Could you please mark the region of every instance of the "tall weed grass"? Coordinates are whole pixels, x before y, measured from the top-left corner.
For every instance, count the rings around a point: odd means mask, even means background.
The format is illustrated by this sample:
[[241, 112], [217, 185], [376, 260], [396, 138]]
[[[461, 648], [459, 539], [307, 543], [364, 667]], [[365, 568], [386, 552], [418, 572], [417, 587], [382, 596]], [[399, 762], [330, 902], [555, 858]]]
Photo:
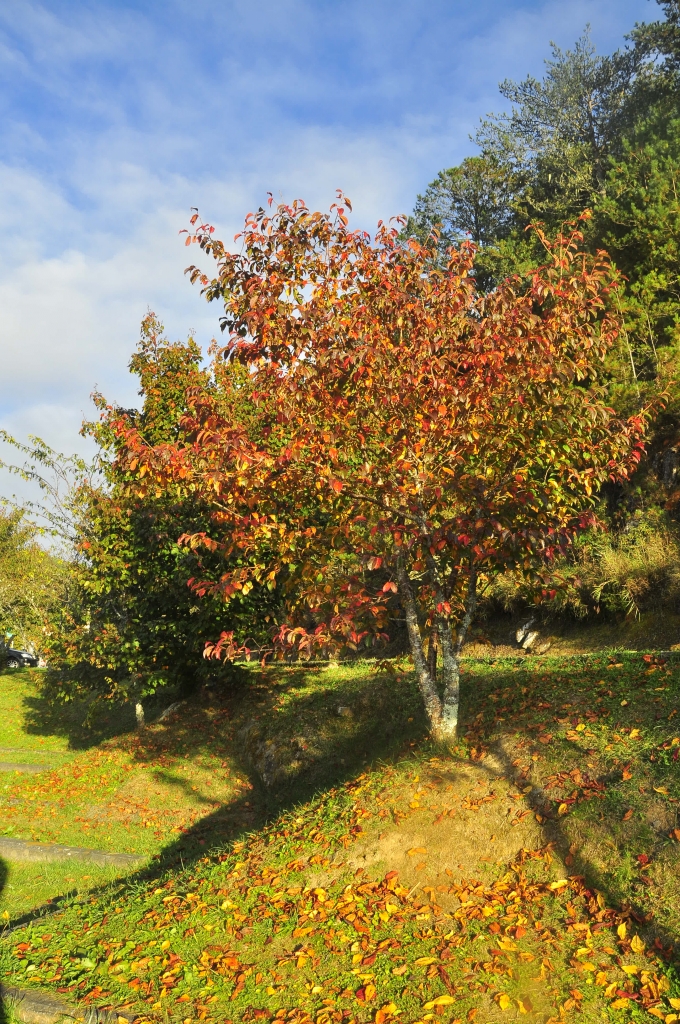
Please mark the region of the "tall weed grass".
[[568, 554], [557, 561], [538, 586], [518, 573], [506, 573], [491, 584], [485, 595], [486, 607], [499, 607], [509, 613], [531, 605], [540, 605], [541, 610], [547, 617], [567, 614], [578, 619], [603, 612], [613, 615], [638, 616], [641, 612], [680, 609], [680, 535], [676, 526], [657, 511], [637, 513], [620, 532], [589, 531], [577, 540]]

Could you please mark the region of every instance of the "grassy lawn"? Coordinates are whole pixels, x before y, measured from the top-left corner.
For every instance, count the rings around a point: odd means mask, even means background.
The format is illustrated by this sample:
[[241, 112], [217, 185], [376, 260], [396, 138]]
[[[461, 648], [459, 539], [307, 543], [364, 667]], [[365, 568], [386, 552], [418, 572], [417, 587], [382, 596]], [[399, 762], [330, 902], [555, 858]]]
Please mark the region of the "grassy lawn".
[[[12, 782], [13, 834], [60, 839], [151, 854], [149, 868], [108, 884], [91, 871], [93, 889], [67, 895], [55, 914], [20, 927], [0, 944], [1, 975], [10, 983], [57, 990], [100, 1005], [130, 1006], [153, 1020], [368, 1022], [558, 1020], [571, 1015], [587, 1020], [673, 1019], [680, 1002], [675, 945], [680, 937], [680, 725], [677, 718], [680, 677], [675, 661], [627, 655], [613, 658], [468, 661], [464, 678], [464, 735], [455, 751], [446, 754], [429, 746], [411, 677], [404, 669], [377, 673], [372, 666], [251, 669], [247, 688], [195, 701], [169, 723], [104, 741], [44, 776]], [[69, 824], [68, 798], [79, 820]], [[107, 810], [85, 815], [87, 805]]]

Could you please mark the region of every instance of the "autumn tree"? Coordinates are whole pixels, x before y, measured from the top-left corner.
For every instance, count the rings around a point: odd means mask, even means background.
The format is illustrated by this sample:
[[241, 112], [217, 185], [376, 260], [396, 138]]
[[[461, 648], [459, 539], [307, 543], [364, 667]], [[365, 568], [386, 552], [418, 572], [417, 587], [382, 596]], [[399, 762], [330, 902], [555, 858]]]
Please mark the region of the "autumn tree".
[[[476, 292], [473, 244], [452, 247], [445, 270], [434, 267], [428, 244], [402, 242], [397, 225], [380, 224], [375, 238], [347, 226], [349, 203], [341, 197], [328, 214], [312, 213], [300, 201], [248, 216], [239, 254], [230, 253], [206, 225], [189, 235], [216, 263], [214, 276], [189, 268], [208, 300], [223, 302], [226, 343], [215, 359], [246, 366], [252, 400], [259, 411], [258, 429], [222, 412], [218, 395], [200, 386], [189, 392], [184, 440], [149, 447], [133, 426], [121, 427], [118, 456], [137, 477], [134, 487], [183, 487], [212, 505], [211, 529], [184, 539], [192, 548], [216, 551], [227, 561], [222, 574], [195, 580], [196, 590], [225, 597], [280, 581], [287, 603], [274, 643], [306, 652], [329, 646], [356, 648], [383, 634], [388, 620], [399, 610], [405, 619], [412, 658], [433, 735], [446, 743], [455, 739], [458, 719], [460, 655], [483, 582], [510, 565], [527, 571], [552, 557], [592, 520], [592, 496], [604, 480], [625, 478], [640, 457], [643, 418], [621, 423], [603, 400], [597, 377], [619, 327], [610, 305], [617, 280], [604, 254], [592, 259], [581, 251], [579, 231], [546, 244], [546, 261], [529, 274], [507, 280], [488, 295]], [[242, 649], [226, 629], [207, 653], [232, 656]], [[439, 680], [428, 647], [439, 651]]]

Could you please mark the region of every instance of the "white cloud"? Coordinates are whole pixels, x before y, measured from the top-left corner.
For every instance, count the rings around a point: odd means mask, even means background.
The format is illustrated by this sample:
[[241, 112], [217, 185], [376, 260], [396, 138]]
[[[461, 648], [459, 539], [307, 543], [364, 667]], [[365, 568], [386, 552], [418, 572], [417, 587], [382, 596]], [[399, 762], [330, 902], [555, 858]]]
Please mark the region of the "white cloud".
[[369, 229], [381, 218], [405, 211], [441, 166], [456, 162], [471, 149], [467, 136], [482, 115], [499, 108], [498, 79], [540, 73], [550, 38], [569, 46], [588, 20], [601, 49], [612, 49], [637, 18], [657, 16], [645, 0], [549, 0], [543, 3], [482, 0], [474, 7], [459, 0], [422, 5], [408, 0], [351, 0], [344, 9], [297, 0], [256, 3], [239, 0], [212, 8], [176, 0], [142, 12], [104, 3], [50, 8], [29, 2], [15, 3], [0, 13], [7, 64], [3, 164], [0, 168], [0, 337], [4, 382], [0, 424], [19, 433], [37, 433], [63, 451], [83, 446], [77, 433], [82, 414], [90, 415], [89, 394], [96, 385], [112, 400], [127, 405], [136, 402], [136, 383], [125, 370], [148, 306], [163, 319], [170, 337], [184, 336], [193, 327], [204, 346], [218, 330], [218, 307], [208, 307], [183, 277], [184, 266], [203, 255], [183, 248], [177, 233], [196, 204], [227, 242], [240, 227], [245, 212], [264, 201], [266, 190], [327, 208], [339, 186], [353, 199], [356, 221]]

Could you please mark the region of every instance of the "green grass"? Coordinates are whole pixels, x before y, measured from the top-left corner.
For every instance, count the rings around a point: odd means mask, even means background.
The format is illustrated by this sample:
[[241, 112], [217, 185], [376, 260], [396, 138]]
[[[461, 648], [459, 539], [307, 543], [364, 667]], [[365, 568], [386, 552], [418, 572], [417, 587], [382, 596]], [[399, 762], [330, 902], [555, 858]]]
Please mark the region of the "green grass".
[[99, 866], [88, 862], [72, 860], [67, 863], [56, 862], [38, 863], [11, 863], [5, 862], [3, 872], [5, 876], [1, 907], [4, 921], [10, 920], [16, 923], [39, 906], [47, 913], [54, 908], [60, 898], [75, 896], [118, 879], [125, 874], [120, 868]]
[[[70, 836], [59, 795], [71, 791], [76, 809], [102, 792], [115, 808], [134, 791], [147, 795], [152, 827], [111, 825], [111, 834], [158, 856], [154, 866], [124, 879], [67, 897], [56, 913], [27, 924], [0, 943], [1, 975], [13, 984], [58, 990], [101, 1005], [129, 1005], [152, 1020], [221, 1022], [278, 1018], [317, 1024], [512, 1019], [640, 1020], [671, 1015], [680, 992], [675, 945], [680, 939], [680, 760], [678, 665], [628, 656], [575, 660], [537, 659], [467, 662], [463, 679], [463, 737], [450, 755], [430, 747], [411, 678], [405, 670], [377, 674], [372, 666], [251, 670], [248, 688], [197, 701], [178, 721], [87, 749], [53, 774], [36, 822]], [[15, 790], [18, 830], [29, 829], [28, 780]], [[87, 836], [107, 839], [91, 825]]]
[[[38, 670], [24, 670], [0, 671], [0, 748], [20, 750], [22, 759], [30, 748], [35, 752], [44, 753], [46, 758], [51, 755], [67, 753], [69, 746], [68, 738], [60, 734], [42, 734], [32, 731], [34, 727], [35, 707], [40, 704], [40, 681], [43, 674]], [[3, 752], [0, 756], [0, 760], [20, 760], [19, 755], [15, 758]]]

